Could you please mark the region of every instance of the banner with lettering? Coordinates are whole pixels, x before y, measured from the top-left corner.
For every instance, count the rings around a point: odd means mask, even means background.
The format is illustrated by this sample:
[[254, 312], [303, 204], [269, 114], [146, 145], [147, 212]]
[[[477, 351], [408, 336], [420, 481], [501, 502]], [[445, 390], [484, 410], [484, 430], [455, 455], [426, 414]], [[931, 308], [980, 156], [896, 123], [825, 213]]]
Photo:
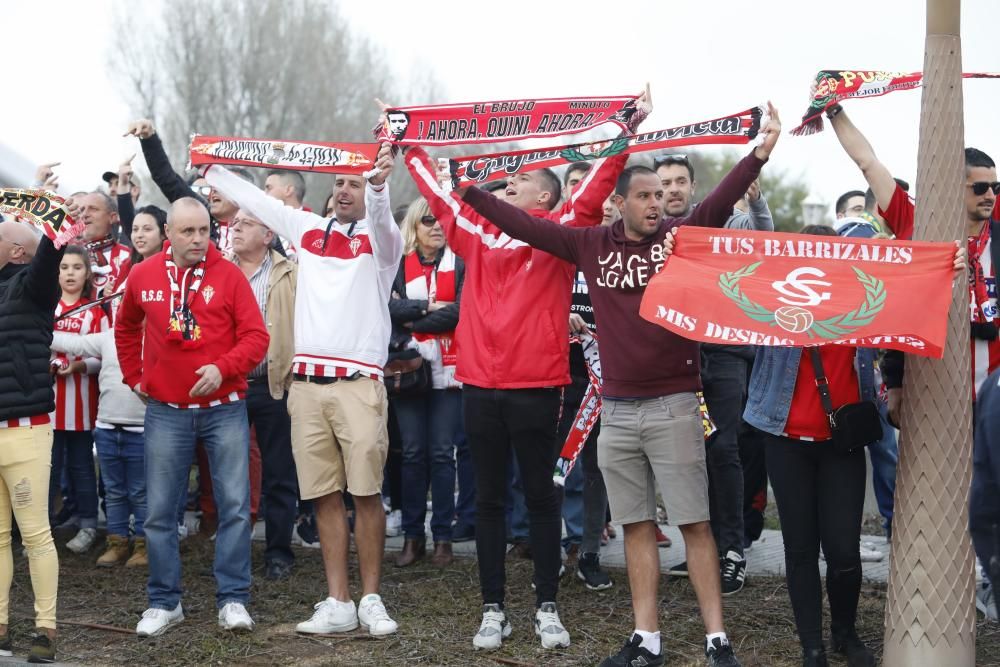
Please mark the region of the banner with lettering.
[[955, 244], [945, 243], [861, 239], [795, 234], [736, 231], [685, 226], [678, 229], [674, 251], [661, 270], [648, 284], [640, 309], [640, 316], [686, 338], [708, 343], [801, 347], [834, 344], [897, 349], [923, 356], [942, 358], [954, 273]]
[[190, 150], [190, 167], [211, 164], [326, 173], [363, 174], [374, 167], [378, 145], [373, 143], [364, 144], [266, 140], [238, 137], [209, 136], [194, 134], [191, 139]]
[[615, 155], [651, 151], [690, 145], [707, 144], [746, 144], [755, 139], [761, 125], [764, 113], [761, 107], [752, 108], [724, 117], [661, 130], [633, 135], [623, 135], [614, 139], [536, 149], [531, 149], [454, 158], [449, 163], [454, 187], [480, 184], [489, 181], [506, 178], [518, 172], [558, 166], [580, 161], [590, 161]]
[[612, 122], [625, 129], [629, 121], [636, 112], [637, 96], [614, 96], [508, 100], [504, 101], [448, 104], [386, 108], [381, 130], [376, 136], [376, 140], [405, 145], [447, 145], [504, 142], [582, 132]]
[[[822, 70], [815, 77], [816, 88], [813, 97], [800, 125], [792, 130], [791, 134], [797, 136], [817, 133], [823, 130], [822, 114], [825, 110], [847, 99], [874, 97], [898, 91], [915, 89], [922, 85], [922, 72], [906, 73], [902, 72], [859, 70]], [[962, 78], [1000, 78], [1000, 73], [963, 73]]]
[[5, 213], [16, 219], [29, 223], [37, 227], [59, 248], [70, 241], [82, 230], [82, 222], [76, 222], [69, 215], [64, 205], [66, 199], [54, 193], [38, 189], [1, 188], [0, 193], [0, 213]]

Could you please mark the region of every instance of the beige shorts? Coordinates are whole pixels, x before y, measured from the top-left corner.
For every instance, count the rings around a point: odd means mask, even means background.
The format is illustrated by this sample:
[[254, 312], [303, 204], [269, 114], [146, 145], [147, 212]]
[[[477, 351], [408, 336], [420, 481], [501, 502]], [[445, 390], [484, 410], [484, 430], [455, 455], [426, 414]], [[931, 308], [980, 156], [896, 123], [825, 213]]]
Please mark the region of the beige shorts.
[[694, 393], [681, 393], [667, 396], [640, 400], [606, 400], [603, 405], [600, 434], [598, 440], [598, 460], [607, 490], [610, 509], [613, 521], [624, 524], [655, 520], [657, 483], [663, 499], [670, 523], [679, 526], [709, 520], [708, 482], [704, 436], [698, 402]]
[[328, 384], [317, 384], [294, 380], [289, 391], [288, 408], [291, 419], [291, 439], [301, 499], [313, 499], [335, 492], [346, 490], [356, 496], [370, 496], [381, 492], [383, 473], [388, 447], [386, 390], [382, 382], [365, 377], [349, 381], [343, 380]]

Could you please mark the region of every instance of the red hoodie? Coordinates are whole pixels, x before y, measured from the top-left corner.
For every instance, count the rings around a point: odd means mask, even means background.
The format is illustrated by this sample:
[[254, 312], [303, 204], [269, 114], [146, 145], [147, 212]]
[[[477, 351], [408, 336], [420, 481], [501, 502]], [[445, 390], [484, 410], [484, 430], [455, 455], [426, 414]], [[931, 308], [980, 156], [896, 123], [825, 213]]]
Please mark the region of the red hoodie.
[[[182, 350], [181, 341], [166, 340], [169, 316], [170, 288], [163, 251], [132, 268], [115, 324], [115, 339], [124, 383], [132, 388], [141, 381], [141, 388], [155, 400], [181, 407], [208, 407], [242, 398], [247, 386], [245, 377], [267, 354], [269, 337], [249, 282], [237, 266], [227, 261], [215, 247], [209, 245], [201, 289], [192, 299], [190, 307], [203, 336], [201, 347]], [[211, 395], [194, 398], [188, 393], [200, 378], [194, 372], [206, 364], [216, 364], [223, 378], [221, 386]]]
[[[460, 319], [456, 330], [457, 380], [476, 386], [495, 389], [517, 389], [567, 385], [570, 381], [568, 320], [575, 269], [574, 265], [510, 237], [451, 192], [444, 191], [435, 179], [435, 169], [423, 148], [414, 147], [404, 157], [414, 181], [444, 229], [449, 247], [466, 262]], [[612, 192], [628, 155], [598, 159], [564, 206], [551, 211], [534, 210], [528, 212], [555, 226], [588, 227], [601, 223], [603, 203]]]

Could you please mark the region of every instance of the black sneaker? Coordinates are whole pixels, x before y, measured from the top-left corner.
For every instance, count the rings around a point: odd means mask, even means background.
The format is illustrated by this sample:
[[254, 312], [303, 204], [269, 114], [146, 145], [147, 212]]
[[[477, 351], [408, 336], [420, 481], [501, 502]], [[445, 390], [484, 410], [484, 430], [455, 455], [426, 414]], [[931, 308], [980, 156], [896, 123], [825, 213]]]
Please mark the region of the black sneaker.
[[737, 659], [729, 642], [728, 639], [714, 638], [705, 653], [708, 667], [741, 667], [740, 663]]
[[291, 574], [293, 564], [278, 560], [268, 560], [265, 565], [265, 579], [275, 581], [288, 578]]
[[734, 551], [730, 550], [721, 560], [721, 578], [722, 596], [728, 596], [733, 595], [741, 591], [745, 583], [747, 571], [747, 565], [746, 558]]
[[626, 641], [619, 652], [606, 658], [601, 662], [599, 667], [659, 667], [665, 664], [664, 656], [660, 654], [654, 654], [641, 646], [641, 637], [634, 635]]
[[11, 657], [13, 654], [13, 648], [11, 640], [9, 634], [5, 634], [4, 636], [0, 637], [0, 656], [7, 657]]
[[845, 656], [849, 667], [874, 667], [875, 663], [874, 653], [861, 641], [853, 627], [849, 632], [831, 632], [831, 646], [832, 650]]
[[685, 561], [680, 564], [670, 568], [668, 571], [668, 574], [675, 577], [689, 577], [687, 562]]
[[295, 533], [293, 536], [293, 542], [297, 542], [303, 546], [311, 548], [319, 548], [320, 542], [314, 516], [311, 514], [305, 514], [300, 517], [295, 527]]
[[38, 633], [32, 640], [31, 646], [28, 658], [28, 663], [51, 663], [55, 662], [55, 646], [53, 641], [44, 633]]
[[583, 553], [578, 560], [577, 577], [583, 581], [586, 588], [590, 590], [604, 590], [612, 587], [613, 584], [609, 576], [600, 566], [600, 562], [598, 554], [590, 553]]

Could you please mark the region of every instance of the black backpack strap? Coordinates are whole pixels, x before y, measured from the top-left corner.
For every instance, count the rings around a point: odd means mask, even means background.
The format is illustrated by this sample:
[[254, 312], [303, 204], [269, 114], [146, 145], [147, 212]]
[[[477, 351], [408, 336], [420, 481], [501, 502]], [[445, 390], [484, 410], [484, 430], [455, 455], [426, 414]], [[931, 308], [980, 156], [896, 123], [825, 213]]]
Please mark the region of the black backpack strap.
[[814, 346], [808, 348], [810, 354], [814, 372], [816, 385], [819, 392], [822, 406], [824, 411], [827, 415], [831, 428], [836, 426], [831, 394], [829, 390], [829, 383], [823, 367], [820, 352], [818, 347]]

